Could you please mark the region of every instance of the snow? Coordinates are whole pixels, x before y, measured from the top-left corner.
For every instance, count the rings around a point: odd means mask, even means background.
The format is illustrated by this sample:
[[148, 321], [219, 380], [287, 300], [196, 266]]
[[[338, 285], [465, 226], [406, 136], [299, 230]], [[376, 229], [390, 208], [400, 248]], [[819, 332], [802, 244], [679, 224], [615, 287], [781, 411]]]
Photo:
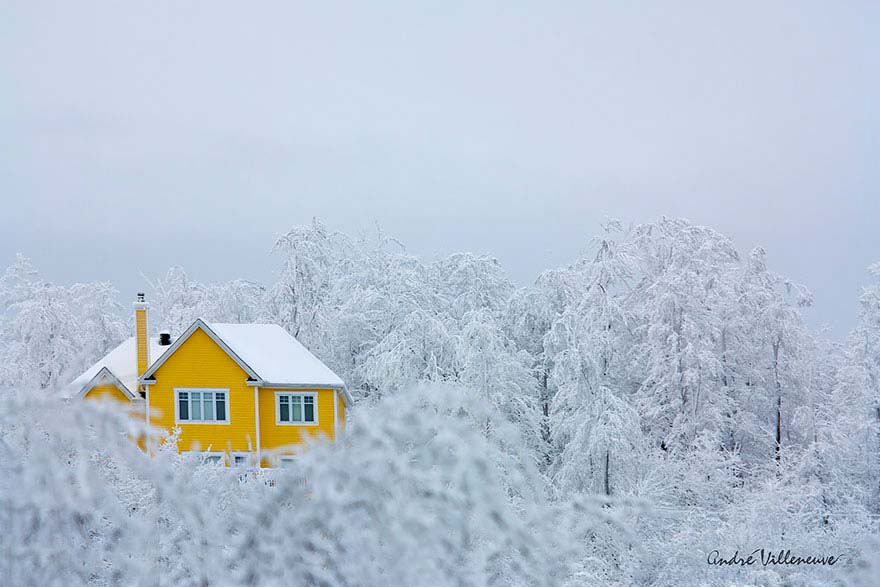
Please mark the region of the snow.
[[299, 342], [278, 325], [266, 324], [207, 323], [210, 328], [245, 362], [265, 381], [276, 384], [292, 384], [322, 386], [333, 388], [341, 388], [345, 385], [342, 380]]
[[[100, 360], [75, 379], [64, 391], [64, 396], [72, 397], [79, 393], [82, 389], [103, 367], [107, 367], [132, 393], [137, 393], [137, 366], [135, 337], [130, 337], [108, 353]], [[159, 346], [158, 337], [149, 337], [149, 363], [151, 364], [169, 348], [168, 346]]]
[[[344, 388], [344, 382], [332, 371], [293, 337], [282, 328], [273, 324], [206, 323], [229, 347], [265, 381], [277, 384], [289, 384], [337, 388]], [[74, 380], [66, 389], [64, 396], [73, 397], [105, 366], [134, 394], [137, 389], [137, 368], [135, 338], [131, 336]], [[149, 337], [150, 366], [170, 347], [158, 345], [158, 337]]]
[[[846, 341], [833, 342], [807, 328], [801, 312], [814, 301], [807, 290], [770, 270], [764, 250], [737, 251], [729, 239], [706, 227], [666, 218], [644, 226], [608, 222], [583, 255], [566, 266], [545, 271], [529, 286], [516, 288], [492, 257], [462, 254], [429, 263], [408, 255], [383, 234], [351, 238], [318, 225], [295, 228], [278, 241], [281, 268], [275, 283], [229, 282], [202, 285], [175, 267], [155, 285], [150, 322], [182, 333], [198, 318], [253, 370], [254, 376], [272, 382], [331, 386], [340, 380], [314, 357], [327, 362], [359, 399], [337, 444], [308, 450], [291, 470], [276, 471], [277, 484], [243, 483], [220, 467], [195, 467], [197, 455], [178, 455], [171, 437], [160, 459], [144, 459], [135, 444], [117, 441], [132, 425], [91, 402], [74, 402], [60, 413], [50, 393], [16, 394], [17, 388], [53, 391], [129, 334], [130, 324], [110, 284], [48, 285], [22, 257], [0, 279], [0, 448], [0, 489], [0, 546], [16, 555], [0, 559], [0, 574], [11, 584], [113, 584], [118, 576], [146, 584], [160, 570], [174, 584], [540, 585], [644, 586], [843, 585], [850, 570], [866, 573], [855, 585], [878, 585], [877, 511], [880, 375], [880, 263], [859, 299], [859, 326]], [[843, 563], [830, 568], [784, 566], [714, 568], [706, 560], [713, 550], [726, 557], [760, 548], [791, 548], [793, 556], [847, 555]], [[133, 385], [134, 345], [130, 338], [79, 378], [81, 385], [104, 365]], [[216, 552], [217, 564], [204, 565], [204, 544]], [[203, 516], [205, 502], [223, 515]]]

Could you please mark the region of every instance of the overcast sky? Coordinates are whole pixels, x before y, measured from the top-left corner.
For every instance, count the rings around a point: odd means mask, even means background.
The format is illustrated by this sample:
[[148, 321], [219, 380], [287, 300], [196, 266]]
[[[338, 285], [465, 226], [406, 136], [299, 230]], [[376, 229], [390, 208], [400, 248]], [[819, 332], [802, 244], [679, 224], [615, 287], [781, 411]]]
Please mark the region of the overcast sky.
[[880, 2], [748, 2], [398, 3], [49, 2], [7, 2], [0, 7], [0, 267], [22, 251], [54, 282], [111, 279], [127, 298], [143, 287], [140, 274], [156, 275], [179, 263], [197, 280], [271, 279], [274, 261], [267, 253], [276, 233], [319, 216], [332, 228], [350, 232], [378, 223], [416, 254], [433, 257], [467, 249], [496, 255], [518, 283], [529, 283], [541, 270], [571, 261], [606, 215], [640, 223], [666, 215], [686, 217], [729, 234], [743, 251], [762, 244], [773, 269], [813, 288], [817, 302], [808, 319], [840, 336], [853, 326], [865, 267], [880, 257]]

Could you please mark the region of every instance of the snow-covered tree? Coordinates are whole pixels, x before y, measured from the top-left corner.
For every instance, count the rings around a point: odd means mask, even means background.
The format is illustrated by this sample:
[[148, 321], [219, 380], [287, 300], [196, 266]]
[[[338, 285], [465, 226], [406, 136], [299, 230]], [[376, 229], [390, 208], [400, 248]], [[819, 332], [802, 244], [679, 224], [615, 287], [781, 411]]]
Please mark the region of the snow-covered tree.
[[310, 225], [297, 227], [278, 237], [273, 252], [281, 257], [281, 268], [276, 282], [269, 292], [270, 313], [278, 323], [304, 344], [314, 347], [320, 343], [323, 335], [323, 325], [331, 298], [332, 281], [338, 264], [337, 240], [342, 236], [331, 232], [318, 220], [314, 219]]
[[167, 330], [178, 336], [198, 318], [210, 321], [239, 323], [258, 322], [267, 320], [266, 287], [260, 284], [240, 279], [222, 283], [205, 284], [191, 279], [182, 267], [174, 266], [169, 269], [163, 277], [151, 281], [151, 320], [157, 329]]
[[[17, 582], [111, 584], [193, 584], [401, 584], [708, 585], [752, 584], [814, 586], [841, 579], [836, 569], [717, 569], [704, 563], [707, 552], [783, 545], [806, 554], [846, 553], [873, 565], [868, 549], [852, 551], [855, 544], [869, 544], [880, 498], [880, 281], [862, 292], [858, 327], [846, 341], [832, 341], [806, 327], [802, 314], [813, 301], [809, 290], [773, 272], [768, 254], [760, 247], [743, 256], [724, 235], [678, 218], [630, 226], [609, 220], [580, 256], [564, 267], [543, 271], [532, 285], [515, 288], [493, 256], [464, 253], [424, 262], [379, 228], [349, 237], [316, 221], [278, 237], [274, 252], [281, 263], [274, 282], [199, 283], [175, 266], [153, 283], [151, 325], [179, 332], [197, 317], [228, 322], [270, 321], [282, 325], [342, 376], [357, 401], [347, 418], [350, 434], [336, 446], [313, 446], [292, 471], [239, 478], [222, 468], [197, 466], [198, 455], [177, 455], [172, 437], [153, 460], [115, 446], [132, 432], [129, 420], [71, 405], [53, 419], [52, 392], [129, 333], [129, 312], [106, 282], [65, 287], [46, 282], [22, 256], [0, 277], [0, 402], [0, 492], [1, 538], [27, 563], [9, 571]], [[59, 550], [63, 542], [91, 551], [81, 560]], [[49, 390], [35, 399], [8, 391], [32, 387]], [[68, 484], [67, 502], [53, 503]], [[871, 570], [852, 576], [871, 581]]]
[[122, 340], [128, 331], [127, 324], [121, 317], [117, 291], [108, 282], [97, 282], [67, 287], [44, 281], [28, 259], [18, 254], [15, 261], [0, 278], [0, 383], [0, 388], [16, 386], [37, 389], [48, 389], [66, 384], [95, 360]]

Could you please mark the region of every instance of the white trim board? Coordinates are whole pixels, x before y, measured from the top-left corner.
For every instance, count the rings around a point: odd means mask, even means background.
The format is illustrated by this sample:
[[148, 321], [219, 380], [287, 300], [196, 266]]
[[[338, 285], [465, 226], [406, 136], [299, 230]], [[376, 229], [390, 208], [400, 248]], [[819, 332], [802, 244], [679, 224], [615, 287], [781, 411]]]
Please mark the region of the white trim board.
[[261, 435], [260, 411], [259, 398], [259, 387], [254, 387], [254, 409], [255, 425], [256, 447], [256, 465], [258, 469], [262, 466]]
[[298, 389], [319, 391], [324, 390], [335, 390], [341, 392], [345, 404], [350, 407], [353, 401], [352, 397], [344, 386], [340, 386], [321, 384], [285, 383], [275, 383], [263, 380], [257, 381], [248, 381], [245, 385], [252, 386], [257, 386], [265, 389], [298, 390]]
[[136, 396], [105, 366], [100, 369], [96, 374], [80, 391], [76, 397], [83, 400], [87, 394], [93, 389], [101, 385], [105, 378], [109, 380], [111, 384], [121, 391], [130, 401], [135, 399]]

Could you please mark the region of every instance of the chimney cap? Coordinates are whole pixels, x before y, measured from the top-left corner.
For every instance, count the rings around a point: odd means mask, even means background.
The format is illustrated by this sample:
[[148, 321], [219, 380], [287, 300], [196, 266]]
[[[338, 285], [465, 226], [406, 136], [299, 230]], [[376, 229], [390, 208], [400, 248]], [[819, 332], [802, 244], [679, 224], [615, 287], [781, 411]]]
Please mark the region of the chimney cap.
[[141, 292], [136, 294], [136, 301], [131, 305], [137, 310], [146, 310], [149, 306], [145, 300], [145, 294]]

